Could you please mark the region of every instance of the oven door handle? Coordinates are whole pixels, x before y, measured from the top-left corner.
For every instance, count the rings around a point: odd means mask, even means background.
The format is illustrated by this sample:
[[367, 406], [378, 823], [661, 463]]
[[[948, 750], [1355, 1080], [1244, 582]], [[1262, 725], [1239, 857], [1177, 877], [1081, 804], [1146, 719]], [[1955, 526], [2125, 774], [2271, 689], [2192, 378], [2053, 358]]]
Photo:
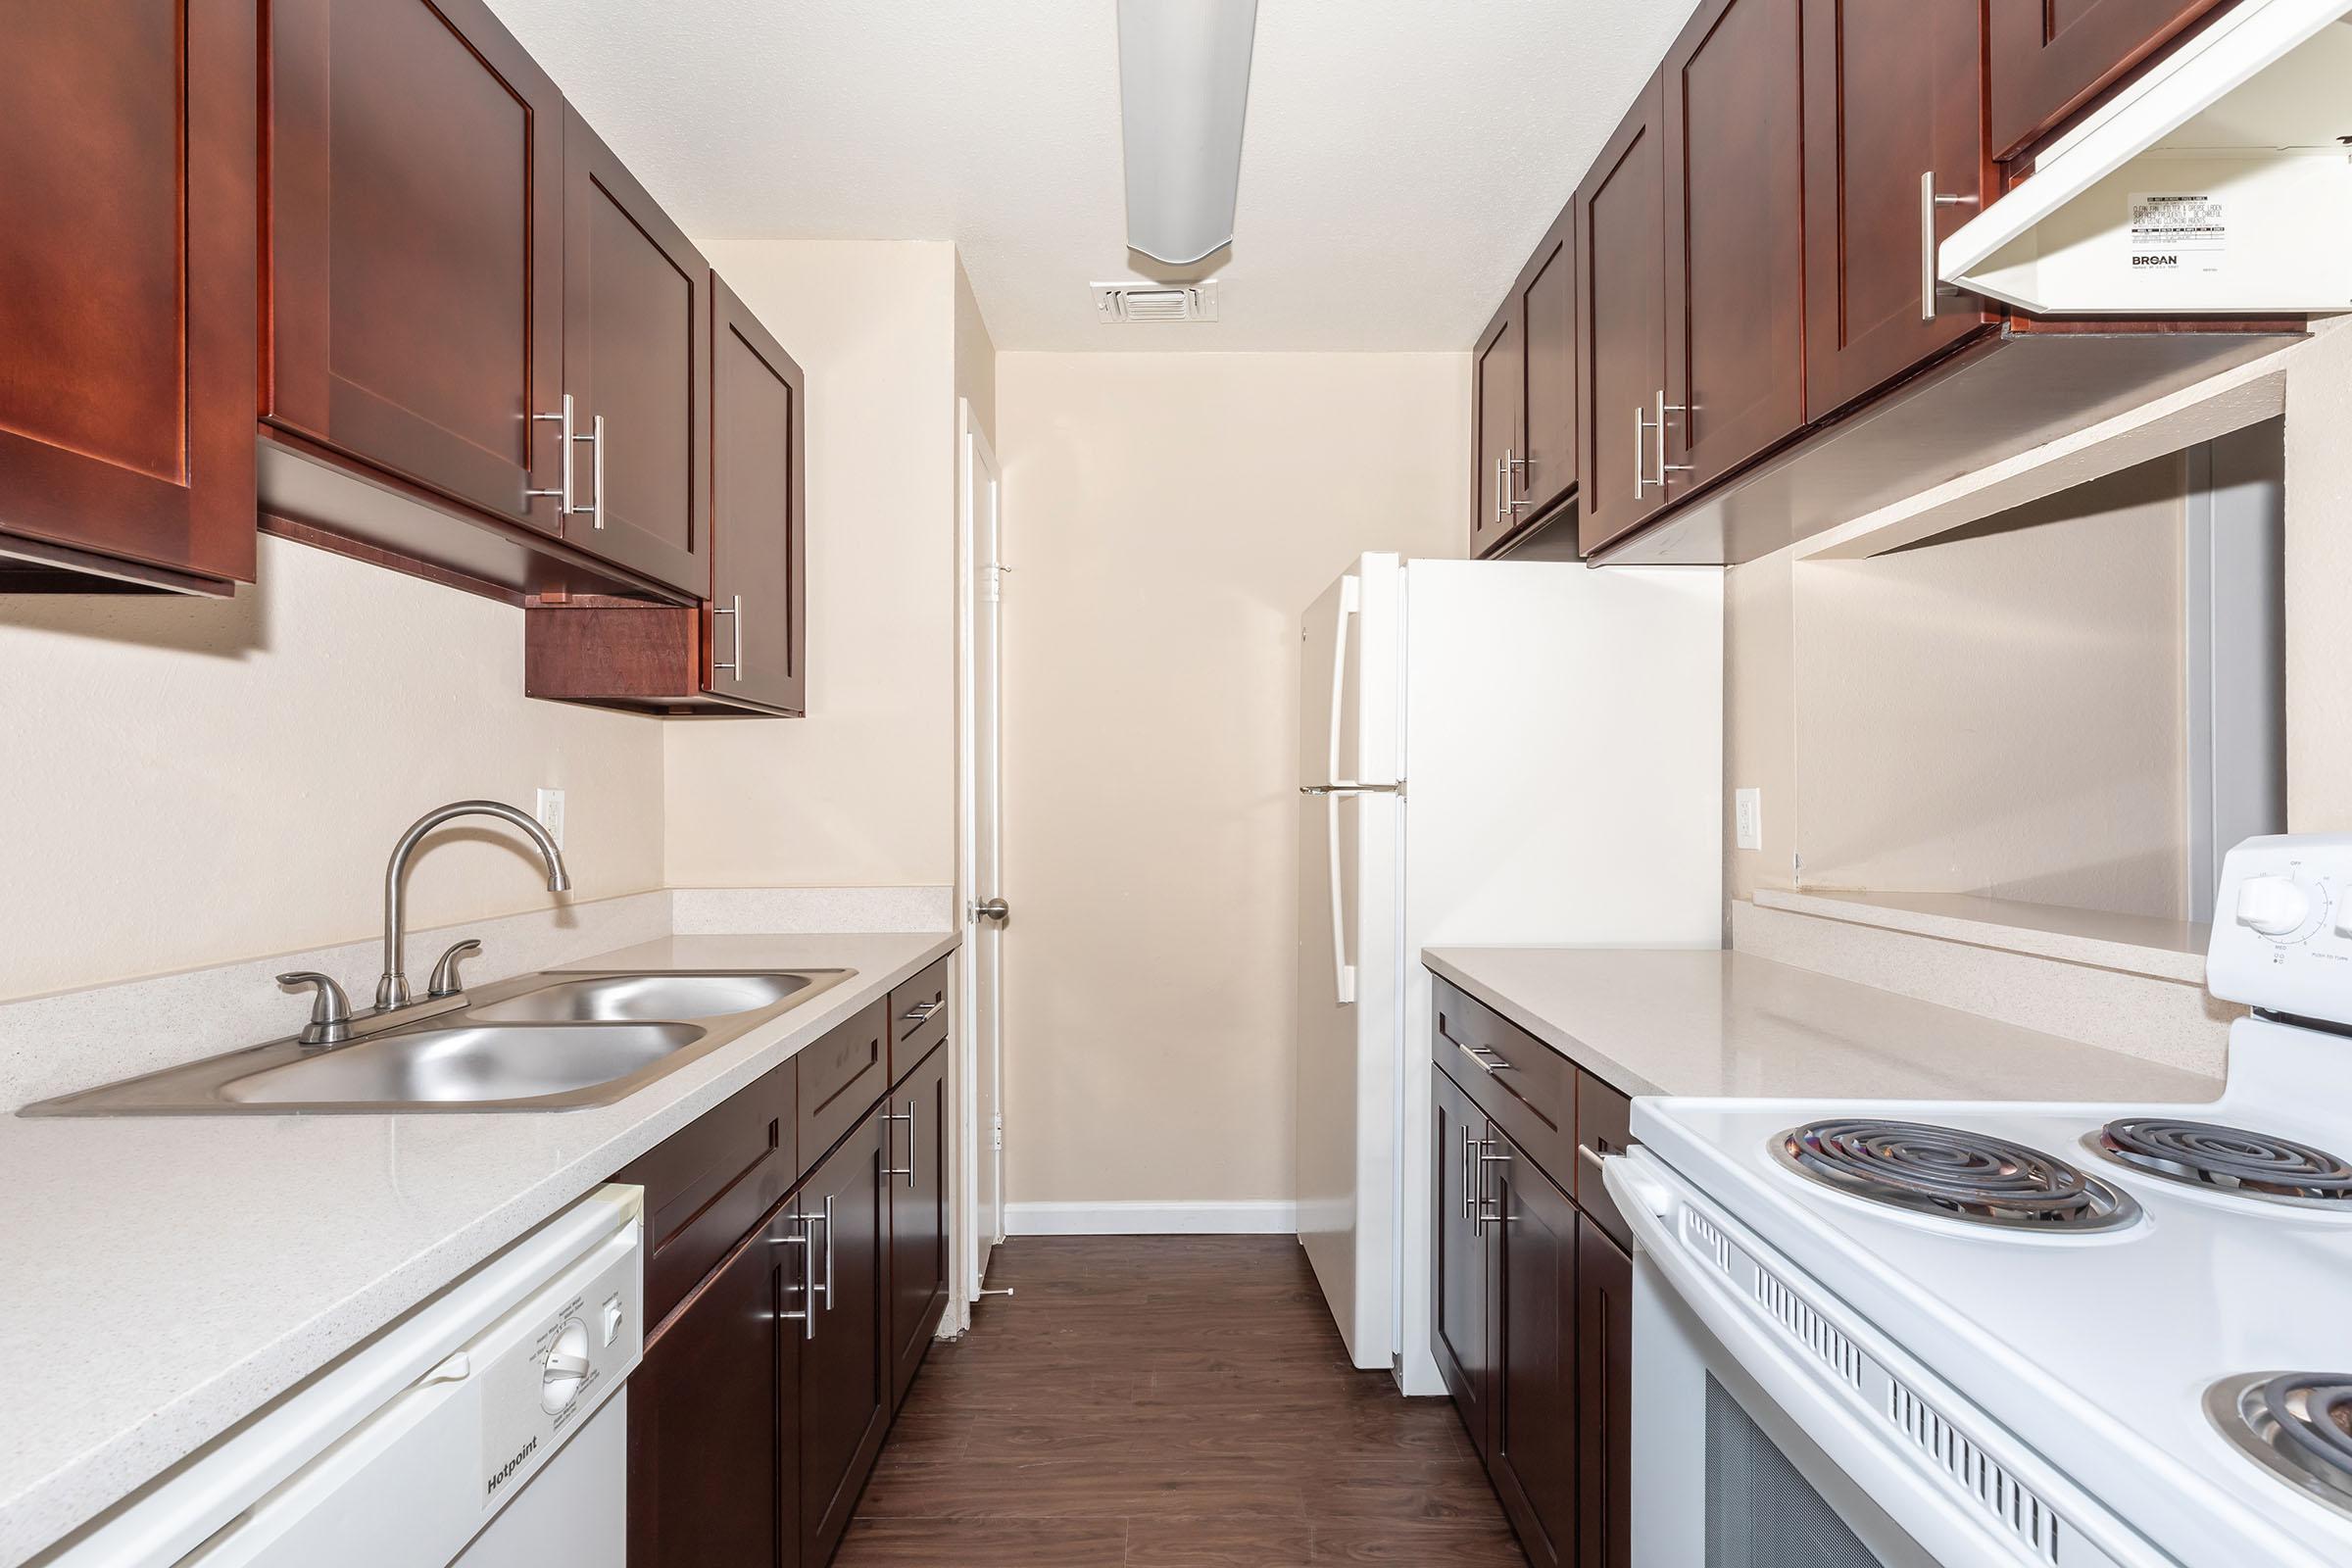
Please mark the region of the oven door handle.
[[[1648, 1257], [1673, 1293], [1773, 1403], [1904, 1530], [1951, 1568], [2018, 1568], [2040, 1561], [2022, 1542], [1994, 1528], [1974, 1497], [1905, 1447], [1902, 1431], [1872, 1413], [1859, 1391], [1838, 1383], [1767, 1329], [1764, 1311], [1676, 1239], [1676, 1218], [1689, 1198], [1649, 1152], [1638, 1150], [1603, 1159], [1603, 1181], [1626, 1217], [1640, 1252]], [[2115, 1568], [2178, 1568], [2176, 1563], [2104, 1515], [2038, 1458], [1971, 1431], [1968, 1440], [2054, 1508], [2063, 1526], [2096, 1547]], [[1805, 1303], [1886, 1373], [1923, 1392], [1935, 1386], [1869, 1342], [1849, 1315], [1812, 1298]], [[1758, 1250], [1734, 1238], [1732, 1244], [1754, 1258]], [[1732, 1233], [1711, 1213], [1708, 1221], [1729, 1239]]]

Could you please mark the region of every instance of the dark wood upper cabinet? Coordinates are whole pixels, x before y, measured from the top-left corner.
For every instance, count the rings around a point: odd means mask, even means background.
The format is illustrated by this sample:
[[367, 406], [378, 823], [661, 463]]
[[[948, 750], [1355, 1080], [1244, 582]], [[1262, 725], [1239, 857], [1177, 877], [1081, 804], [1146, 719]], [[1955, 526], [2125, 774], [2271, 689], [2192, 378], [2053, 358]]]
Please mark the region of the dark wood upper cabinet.
[[1575, 199], [1577, 296], [1577, 400], [1580, 411], [1580, 544], [1586, 555], [1639, 527], [1665, 502], [1656, 425], [1666, 375], [1664, 82], [1661, 74], [1650, 79], [1589, 172]]
[[1578, 1427], [1585, 1436], [1580, 1456], [1578, 1568], [1630, 1568], [1633, 1265], [1629, 1254], [1587, 1215], [1580, 1221], [1577, 1276]]
[[1491, 1254], [1479, 1217], [1479, 1157], [1489, 1142], [1487, 1118], [1444, 1071], [1433, 1068], [1433, 1150], [1437, 1152], [1432, 1177], [1432, 1350], [1449, 1394], [1482, 1459], [1492, 1455], [1494, 1437], [1490, 1392], [1492, 1376], [1488, 1358]]
[[1480, 340], [1474, 359], [1473, 459], [1475, 467], [1472, 554], [1491, 555], [1533, 523], [1541, 525], [1575, 490], [1578, 474], [1576, 409], [1576, 270], [1572, 205], [1563, 210], [1521, 272]]
[[1513, 479], [1523, 518], [1538, 519], [1569, 496], [1578, 483], [1576, 385], [1576, 259], [1574, 241], [1574, 203], [1563, 209], [1530, 263], [1518, 292], [1523, 380], [1520, 466]]
[[1998, 319], [1975, 296], [1937, 297], [1934, 281], [1934, 245], [1976, 213], [1993, 185], [1982, 128], [1984, 103], [1982, 12], [1972, 5], [1918, 5], [1915, 0], [1803, 0], [1805, 105], [1804, 134], [1805, 377], [1807, 418], [1827, 416]]
[[270, 209], [262, 412], [270, 423], [483, 513], [553, 536], [564, 531], [558, 495], [565, 461], [558, 416], [564, 392], [564, 108], [561, 93], [479, 0], [381, 0], [366, 5], [320, 0], [272, 0], [265, 128]]
[[1985, 16], [1989, 88], [1988, 122], [1992, 156], [2007, 160], [2055, 127], [2137, 64], [2229, 0], [1989, 0]]
[[807, 1246], [783, 1244], [808, 1232], [788, 1201], [744, 1240], [647, 1344], [642, 1363], [629, 1382], [628, 1560], [631, 1568], [708, 1568], [720, 1563], [781, 1568], [799, 1561], [797, 1427], [779, 1414], [799, 1406], [806, 1311], [809, 1308]]
[[9, 107], [0, 151], [0, 589], [97, 588], [108, 580], [218, 595], [254, 576], [255, 561], [256, 25], [252, 0], [78, 0], [74, 4], [15, 4], [0, 12], [0, 100]]
[[889, 1265], [882, 1120], [867, 1114], [810, 1176], [800, 1197], [801, 1212], [816, 1222], [809, 1250], [821, 1276], [815, 1334], [804, 1357], [799, 1408], [801, 1543], [802, 1562], [825, 1563], [841, 1539], [881, 1446], [894, 1408], [888, 1348]]
[[564, 150], [563, 343], [564, 386], [573, 405], [576, 506], [564, 523], [567, 542], [659, 581], [701, 597], [710, 585], [708, 355], [710, 351], [710, 272], [702, 256], [575, 111], [565, 108]]
[[893, 1407], [904, 1400], [929, 1348], [948, 1301], [950, 1287], [948, 1146], [949, 1142], [948, 1051], [938, 1046], [893, 1091], [885, 1102], [890, 1250], [890, 1333]]
[[1471, 539], [1474, 554], [1485, 555], [1516, 529], [1521, 514], [1512, 504], [1511, 463], [1522, 451], [1522, 338], [1516, 294], [1508, 300], [1483, 335], [1474, 353], [1474, 509]]
[[1560, 1568], [1574, 1563], [1579, 1549], [1580, 1418], [1577, 1388], [1579, 1213], [1567, 1197], [1514, 1142], [1496, 1138], [1486, 1184], [1496, 1219], [1493, 1231], [1495, 1298], [1493, 1305], [1494, 1440], [1489, 1459], [1490, 1474], [1528, 1557], [1539, 1568]]
[[724, 282], [712, 275], [710, 370], [712, 611], [705, 672], [708, 689], [788, 714], [806, 712], [806, 562], [805, 379], [800, 367]]
[[1705, 0], [1666, 58], [1663, 78], [1666, 183], [1666, 371], [1660, 430], [1666, 490], [1687, 492], [1709, 483], [1795, 432], [1804, 422], [1804, 304], [1802, 108], [1805, 85], [1799, 0]]

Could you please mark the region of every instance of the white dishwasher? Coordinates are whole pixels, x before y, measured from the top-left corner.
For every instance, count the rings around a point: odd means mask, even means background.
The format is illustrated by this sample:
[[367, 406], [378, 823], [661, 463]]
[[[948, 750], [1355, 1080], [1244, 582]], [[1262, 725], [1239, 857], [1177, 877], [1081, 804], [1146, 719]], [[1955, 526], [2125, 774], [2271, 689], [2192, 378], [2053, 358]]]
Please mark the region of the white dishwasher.
[[642, 1188], [608, 1185], [528, 1236], [218, 1444], [43, 1566], [57, 1568], [624, 1568], [626, 1379], [642, 1352]]

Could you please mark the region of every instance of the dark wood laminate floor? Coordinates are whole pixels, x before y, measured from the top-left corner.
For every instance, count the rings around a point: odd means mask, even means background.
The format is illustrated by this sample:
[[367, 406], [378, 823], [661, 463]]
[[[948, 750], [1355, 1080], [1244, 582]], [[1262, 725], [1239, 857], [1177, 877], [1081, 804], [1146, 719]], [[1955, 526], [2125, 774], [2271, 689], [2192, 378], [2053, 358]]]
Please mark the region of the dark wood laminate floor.
[[929, 1568], [1300, 1568], [1330, 1564], [1526, 1566], [1449, 1401], [1400, 1398], [1388, 1375], [1353, 1370], [1296, 1240], [1282, 1237], [1016, 1238], [996, 1253], [989, 1281], [1018, 1294], [985, 1300], [964, 1340], [932, 1348], [836, 1560], [840, 1568], [925, 1565]]

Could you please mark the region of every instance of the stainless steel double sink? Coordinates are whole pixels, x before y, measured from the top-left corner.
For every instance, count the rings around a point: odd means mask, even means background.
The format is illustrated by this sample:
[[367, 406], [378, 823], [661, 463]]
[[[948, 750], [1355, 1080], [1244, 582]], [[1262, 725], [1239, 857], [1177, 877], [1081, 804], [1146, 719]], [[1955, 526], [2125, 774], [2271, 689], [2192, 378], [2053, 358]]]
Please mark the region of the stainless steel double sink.
[[612, 1103], [851, 977], [853, 969], [812, 968], [785, 970], [538, 973], [498, 984], [443, 1015], [323, 1049], [279, 1040], [25, 1106], [24, 1115], [369, 1113], [566, 1109]]

